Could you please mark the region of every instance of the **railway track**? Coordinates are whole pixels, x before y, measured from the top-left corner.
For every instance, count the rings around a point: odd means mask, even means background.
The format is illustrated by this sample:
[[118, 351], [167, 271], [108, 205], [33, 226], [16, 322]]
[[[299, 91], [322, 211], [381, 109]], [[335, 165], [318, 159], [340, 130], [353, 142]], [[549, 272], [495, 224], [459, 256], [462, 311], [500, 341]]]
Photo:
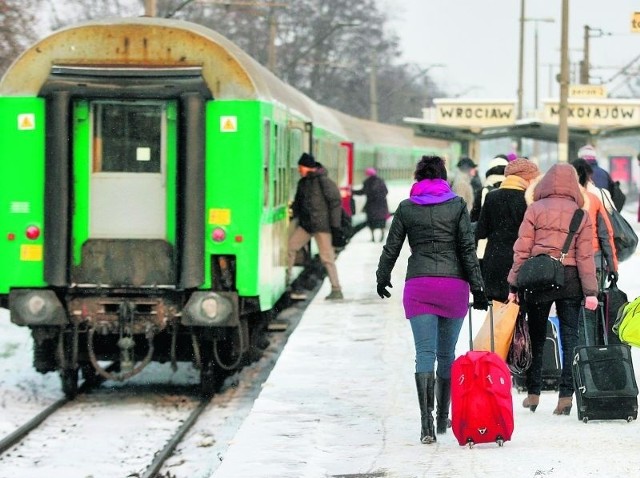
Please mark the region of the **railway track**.
[[[160, 393], [151, 385], [136, 385], [111, 388], [103, 387], [89, 394], [90, 386], [83, 383], [75, 400], [59, 399], [0, 441], [0, 469], [25, 470], [25, 475], [15, 474], [11, 476], [51, 476], [72, 463], [86, 461], [86, 455], [89, 450], [84, 443], [96, 443], [96, 449], [91, 448], [92, 460], [82, 470], [82, 476], [127, 476], [139, 478], [206, 476], [217, 467], [238, 427], [249, 412], [262, 383], [275, 363], [288, 335], [298, 325], [294, 316], [301, 315], [305, 307], [304, 303], [297, 303], [278, 314], [278, 323], [287, 325], [284, 330], [279, 330], [271, 338], [272, 343], [261, 360], [248, 366], [236, 377], [232, 377], [223, 390], [212, 397], [213, 401], [197, 399], [197, 387], [192, 382], [186, 389], [165, 384], [159, 385]], [[50, 475], [33, 475], [31, 463], [45, 463]], [[153, 417], [145, 423], [128, 423], [126, 417], [130, 415]], [[118, 405], [125, 402], [131, 410], [123, 412]], [[109, 462], [115, 462], [119, 465], [107, 473]], [[117, 434], [108, 428], [117, 424]], [[84, 454], [75, 453], [84, 446]], [[130, 445], [117, 447], [117, 443]]]

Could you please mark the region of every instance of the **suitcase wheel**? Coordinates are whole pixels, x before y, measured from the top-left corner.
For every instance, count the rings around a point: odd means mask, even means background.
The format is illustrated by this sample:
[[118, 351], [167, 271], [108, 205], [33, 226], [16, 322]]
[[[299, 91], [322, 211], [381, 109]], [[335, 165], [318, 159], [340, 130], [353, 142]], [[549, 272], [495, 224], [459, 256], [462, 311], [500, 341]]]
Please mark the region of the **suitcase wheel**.
[[629, 422], [629, 423], [633, 421], [634, 419], [634, 417], [632, 416], [628, 416], [627, 418], [627, 422]]
[[496, 440], [496, 442], [501, 448], [504, 444], [504, 439], [500, 436], [498, 436]]
[[590, 419], [586, 416], [582, 418], [582, 421], [585, 423], [587, 423], [589, 420]]
[[467, 444], [469, 448], [472, 448], [475, 444], [475, 443], [471, 438], [467, 438], [466, 444]]

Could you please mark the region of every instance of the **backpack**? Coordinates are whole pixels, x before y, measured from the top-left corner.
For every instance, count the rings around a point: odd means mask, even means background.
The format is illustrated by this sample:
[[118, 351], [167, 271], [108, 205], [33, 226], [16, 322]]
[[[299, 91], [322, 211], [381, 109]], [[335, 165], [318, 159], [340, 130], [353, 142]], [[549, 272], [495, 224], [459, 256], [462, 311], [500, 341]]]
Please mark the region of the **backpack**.
[[640, 296], [631, 302], [628, 302], [622, 305], [618, 311], [617, 318], [611, 330], [616, 333], [622, 342], [629, 345], [640, 347]]

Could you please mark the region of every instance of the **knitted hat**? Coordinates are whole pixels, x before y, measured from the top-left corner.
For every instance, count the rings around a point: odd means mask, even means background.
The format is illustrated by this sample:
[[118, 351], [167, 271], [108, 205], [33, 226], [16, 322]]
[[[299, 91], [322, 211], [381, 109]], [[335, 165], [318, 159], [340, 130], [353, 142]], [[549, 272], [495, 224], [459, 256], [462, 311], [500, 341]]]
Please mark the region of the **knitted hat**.
[[317, 164], [313, 156], [307, 153], [303, 153], [298, 161], [298, 165], [303, 166], [309, 168], [316, 168]]
[[488, 164], [488, 169], [491, 169], [495, 167], [504, 166], [508, 165], [509, 161], [501, 157], [495, 157], [495, 158], [491, 160]]
[[505, 171], [505, 176], [514, 175], [518, 176], [525, 180], [530, 181], [535, 178], [541, 174], [539, 169], [537, 165], [533, 162], [529, 160], [521, 158], [519, 158], [512, 161], [506, 166]]
[[578, 158], [588, 160], [595, 160], [597, 159], [597, 155], [596, 150], [592, 145], [587, 144], [582, 147], [578, 150]]
[[369, 167], [365, 169], [365, 175], [368, 176], [375, 176], [377, 173], [376, 169], [372, 167]]

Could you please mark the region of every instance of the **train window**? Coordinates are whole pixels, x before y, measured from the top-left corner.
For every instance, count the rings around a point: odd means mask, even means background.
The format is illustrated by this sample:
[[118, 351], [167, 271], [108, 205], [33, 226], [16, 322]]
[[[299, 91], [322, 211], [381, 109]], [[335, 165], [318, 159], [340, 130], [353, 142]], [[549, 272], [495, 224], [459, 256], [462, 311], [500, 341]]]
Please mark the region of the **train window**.
[[159, 173], [161, 169], [162, 105], [131, 103], [107, 103], [97, 102], [92, 105], [94, 110], [93, 115], [94, 120], [93, 167], [93, 172]]
[[283, 134], [282, 129], [279, 125], [275, 125], [274, 133], [275, 135], [275, 149], [276, 153], [275, 164], [274, 193], [274, 206], [277, 207], [283, 206], [287, 200], [288, 187], [287, 182], [287, 149], [286, 144], [287, 138], [286, 129]]
[[264, 149], [263, 152], [263, 207], [268, 209], [269, 205], [270, 186], [269, 179], [269, 162], [271, 154], [271, 120], [265, 119], [263, 126]]

